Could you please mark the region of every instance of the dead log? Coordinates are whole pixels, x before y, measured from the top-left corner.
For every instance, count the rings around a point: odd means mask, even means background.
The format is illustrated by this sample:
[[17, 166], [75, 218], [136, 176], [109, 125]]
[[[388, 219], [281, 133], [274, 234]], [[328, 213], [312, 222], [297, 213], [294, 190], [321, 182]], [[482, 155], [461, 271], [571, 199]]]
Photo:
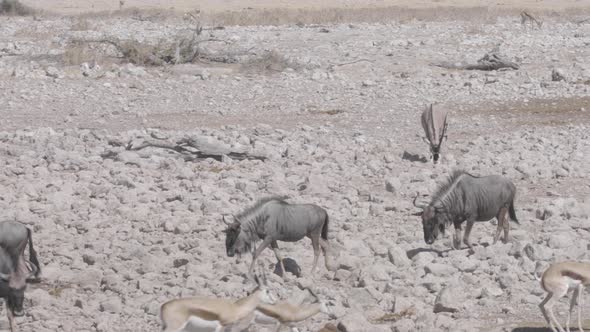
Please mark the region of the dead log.
[[[218, 161], [222, 161], [226, 158], [237, 160], [257, 160], [266, 161], [266, 156], [252, 155], [245, 152], [233, 151], [227, 146], [221, 142], [212, 140], [207, 137], [196, 136], [192, 137], [183, 138], [177, 142], [173, 143], [163, 140], [144, 139], [140, 141], [131, 141], [125, 146], [125, 150], [130, 151], [138, 151], [147, 148], [153, 148], [169, 150], [182, 156], [185, 161], [198, 161], [210, 158]], [[102, 154], [100, 157], [117, 160], [118, 156], [117, 152], [111, 150]]]
[[458, 64], [447, 62], [436, 63], [432, 65], [448, 69], [470, 70], [474, 70], [489, 71], [498, 70], [506, 68], [517, 70], [519, 69], [519, 65], [514, 62], [509, 61], [503, 58], [495, 52], [491, 52], [486, 54], [474, 64]]

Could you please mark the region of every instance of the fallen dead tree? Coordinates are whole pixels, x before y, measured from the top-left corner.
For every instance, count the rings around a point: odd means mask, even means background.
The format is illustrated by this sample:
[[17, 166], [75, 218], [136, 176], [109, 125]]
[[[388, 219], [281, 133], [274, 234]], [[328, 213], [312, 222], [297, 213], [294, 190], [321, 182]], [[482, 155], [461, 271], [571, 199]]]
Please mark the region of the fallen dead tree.
[[504, 68], [517, 70], [519, 69], [519, 65], [500, 56], [496, 51], [492, 51], [492, 52], [485, 54], [482, 58], [478, 60], [476, 64], [460, 64], [448, 62], [435, 63], [431, 65], [439, 67], [450, 69], [469, 70], [473, 70], [490, 71], [504, 69]]
[[[186, 161], [198, 161], [210, 158], [219, 161], [224, 161], [224, 157], [234, 160], [259, 160], [263, 161], [267, 159], [265, 156], [255, 155], [244, 152], [237, 151], [233, 151], [223, 143], [218, 141], [213, 141], [207, 137], [194, 136], [196, 137], [186, 137], [179, 140], [175, 143], [159, 139], [147, 139], [133, 140], [125, 144], [116, 140], [110, 140], [108, 145], [115, 146], [124, 146], [125, 151], [137, 151], [149, 148], [163, 149], [175, 152], [181, 156]], [[100, 155], [102, 158], [118, 160], [120, 156], [117, 151], [110, 150]]]

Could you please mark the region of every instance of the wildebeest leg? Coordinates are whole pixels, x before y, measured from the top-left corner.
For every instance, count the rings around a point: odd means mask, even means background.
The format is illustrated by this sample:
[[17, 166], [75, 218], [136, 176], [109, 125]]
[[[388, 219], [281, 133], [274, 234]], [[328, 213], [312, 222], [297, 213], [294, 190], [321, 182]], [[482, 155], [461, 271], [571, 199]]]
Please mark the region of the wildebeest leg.
[[[504, 222], [508, 222], [506, 220], [506, 214], [508, 210], [504, 207], [502, 207], [498, 212], [496, 216], [497, 220], [497, 227], [495, 235], [493, 240], [493, 244], [495, 244], [499, 238], [502, 230], [504, 227], [505, 229]], [[505, 236], [507, 236], [506, 234], [505, 232]]]
[[461, 235], [462, 231], [461, 228], [461, 224], [460, 222], [456, 222], [454, 223], [455, 233], [453, 237], [453, 248], [457, 250], [460, 249], [461, 245]]
[[281, 277], [285, 277], [286, 273], [286, 271], [283, 263], [283, 259], [279, 251], [278, 245], [277, 241], [272, 241], [271, 243], [271, 247], [277, 259], [282, 272], [282, 273]]
[[510, 226], [509, 219], [507, 213], [508, 210], [506, 208], [503, 217], [503, 222], [504, 236], [503, 243], [508, 243], [509, 238], [509, 234]]
[[11, 310], [8, 305], [8, 302], [5, 302], [5, 309], [7, 312], [7, 316], [9, 323], [10, 330], [11, 332], [15, 332], [16, 330], [14, 324], [14, 317]]
[[271, 245], [272, 240], [270, 237], [266, 237], [259, 246], [254, 253], [253, 259], [248, 272], [249, 276], [252, 277], [255, 275], [253, 273], [255, 265], [255, 262], [258, 257], [264, 249]]
[[323, 253], [325, 262], [326, 270], [331, 271], [335, 268], [330, 264], [330, 260], [331, 250], [329, 244], [327, 241], [320, 237], [319, 239], [319, 243]]
[[317, 267], [317, 265], [320, 253], [320, 234], [321, 233], [318, 232], [310, 234], [310, 239], [311, 239], [314, 252], [314, 256], [313, 265], [311, 272], [312, 276], [313, 275]]
[[463, 238], [463, 243], [467, 245], [469, 249], [473, 252], [474, 251], [472, 246], [469, 240], [470, 234], [471, 231], [475, 221], [473, 220], [467, 220], [466, 227]]

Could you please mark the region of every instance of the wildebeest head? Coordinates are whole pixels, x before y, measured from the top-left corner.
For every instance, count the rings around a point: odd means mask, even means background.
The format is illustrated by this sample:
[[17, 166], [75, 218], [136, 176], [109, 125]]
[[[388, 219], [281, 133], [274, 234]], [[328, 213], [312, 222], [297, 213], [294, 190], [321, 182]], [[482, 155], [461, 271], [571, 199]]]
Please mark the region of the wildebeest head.
[[422, 219], [422, 223], [424, 234], [424, 239], [427, 244], [433, 244], [440, 232], [444, 234], [445, 230], [445, 222], [443, 219], [443, 215], [440, 207], [432, 204], [427, 205], [423, 204], [420, 205], [416, 204], [417, 195], [413, 202], [415, 206], [423, 210], [415, 214], [420, 215]]
[[240, 221], [234, 216], [234, 222], [229, 222], [223, 215], [223, 220], [227, 227], [223, 232], [226, 234], [226, 252], [228, 257], [233, 257], [236, 253], [240, 254], [248, 250], [247, 240], [246, 242], [244, 232], [243, 233]]
[[12, 286], [10, 282], [12, 276], [0, 273], [0, 294], [5, 295], [7, 306], [14, 316], [23, 316], [24, 312], [23, 310], [24, 294], [26, 287], [26, 283], [19, 283], [19, 286]]

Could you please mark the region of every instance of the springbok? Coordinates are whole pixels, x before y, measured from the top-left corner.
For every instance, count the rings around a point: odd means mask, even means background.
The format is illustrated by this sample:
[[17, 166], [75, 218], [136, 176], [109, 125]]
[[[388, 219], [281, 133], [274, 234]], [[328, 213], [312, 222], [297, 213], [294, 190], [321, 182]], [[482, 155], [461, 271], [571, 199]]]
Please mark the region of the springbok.
[[577, 301], [578, 307], [578, 323], [579, 331], [583, 332], [582, 321], [583, 295], [584, 286], [590, 285], [590, 263], [567, 261], [553, 264], [545, 271], [540, 280], [535, 273], [535, 278], [540, 281], [543, 289], [548, 293], [545, 299], [540, 303], [539, 307], [546, 321], [554, 332], [565, 332], [557, 320], [553, 312], [553, 307], [562, 297], [566, 295], [570, 288], [574, 288], [574, 292], [572, 296], [566, 322], [566, 331], [570, 332], [570, 320], [574, 305]]
[[199, 297], [194, 297], [171, 300], [161, 305], [160, 312], [160, 316], [162, 324], [162, 328], [164, 332], [196, 331], [203, 332], [220, 332], [243, 320], [252, 315], [257, 306], [262, 303], [271, 304], [275, 302], [275, 298], [267, 288], [265, 278], [262, 284], [256, 275], [254, 277], [258, 285], [256, 289], [247, 296], [236, 301], [226, 299]]
[[293, 326], [295, 323], [303, 321], [321, 312], [327, 314], [330, 318], [334, 318], [333, 314], [329, 309], [324, 301], [319, 298], [311, 289], [307, 290], [313, 295], [317, 302], [309, 304], [305, 304], [297, 305], [284, 301], [274, 304], [264, 304], [262, 303], [257, 306], [253, 323], [264, 325], [271, 325], [276, 326], [275, 332], [279, 332], [282, 326], [288, 326], [292, 332], [298, 332], [297, 328]]

